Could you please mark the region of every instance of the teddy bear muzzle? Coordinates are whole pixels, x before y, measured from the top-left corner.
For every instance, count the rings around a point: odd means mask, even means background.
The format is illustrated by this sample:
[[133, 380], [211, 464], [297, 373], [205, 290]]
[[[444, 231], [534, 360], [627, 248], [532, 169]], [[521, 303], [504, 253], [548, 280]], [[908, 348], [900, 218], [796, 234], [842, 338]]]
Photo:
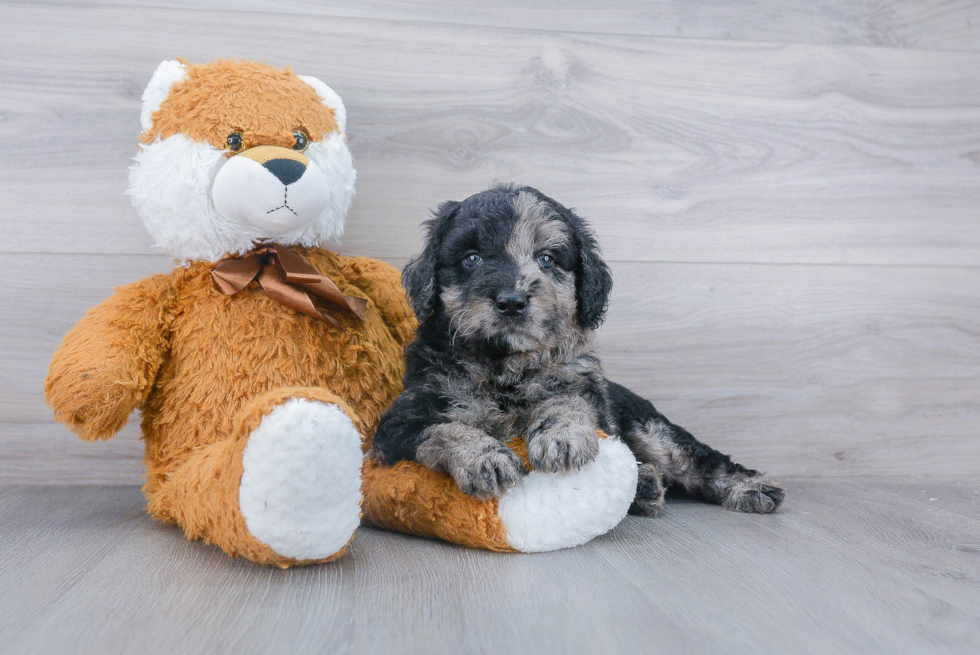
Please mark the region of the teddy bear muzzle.
[[212, 200], [216, 211], [228, 221], [262, 230], [269, 237], [283, 236], [305, 228], [327, 207], [329, 195], [325, 177], [315, 162], [300, 152], [277, 146], [256, 146], [230, 157], [220, 168], [214, 178], [211, 191]]

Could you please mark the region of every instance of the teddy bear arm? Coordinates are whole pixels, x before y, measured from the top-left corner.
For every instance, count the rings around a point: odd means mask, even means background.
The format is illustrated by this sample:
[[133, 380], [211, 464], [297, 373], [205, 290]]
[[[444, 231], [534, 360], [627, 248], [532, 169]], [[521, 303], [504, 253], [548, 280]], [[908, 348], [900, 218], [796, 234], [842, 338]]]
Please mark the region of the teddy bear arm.
[[399, 344], [404, 347], [414, 339], [417, 322], [416, 318], [409, 304], [401, 282], [400, 272], [388, 263], [365, 257], [357, 257], [350, 260], [350, 267], [354, 275], [354, 281], [372, 300]]
[[110, 438], [124, 426], [130, 414], [145, 401], [167, 351], [166, 306], [172, 294], [169, 277], [160, 275], [119, 288], [113, 296], [89, 311], [65, 337], [59, 349], [54, 353], [45, 385], [46, 400], [54, 410], [56, 419], [63, 422], [83, 440], [91, 441]]

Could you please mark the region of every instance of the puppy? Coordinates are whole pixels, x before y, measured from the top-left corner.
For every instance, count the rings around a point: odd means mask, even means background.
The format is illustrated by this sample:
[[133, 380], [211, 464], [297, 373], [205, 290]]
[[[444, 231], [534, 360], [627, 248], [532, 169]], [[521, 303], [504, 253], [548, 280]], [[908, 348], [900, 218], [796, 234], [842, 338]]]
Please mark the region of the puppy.
[[496, 497], [526, 474], [520, 458], [503, 443], [517, 435], [526, 435], [527, 454], [534, 469], [559, 473], [587, 465], [598, 455], [597, 429], [624, 439], [639, 462], [639, 482], [631, 513], [653, 515], [663, 506], [665, 486], [677, 485], [689, 493], [734, 510], [765, 513], [778, 508], [785, 494], [779, 485], [700, 442], [660, 414], [652, 404], [604, 377], [593, 334], [603, 319], [613, 281], [587, 222], [557, 202], [530, 187], [497, 186], [459, 202], [445, 202], [428, 223], [424, 251], [406, 266], [402, 279], [420, 323], [415, 341], [408, 347], [404, 391], [382, 418], [374, 439], [373, 456], [387, 463], [412, 459], [431, 469], [449, 473], [463, 491], [481, 498]]

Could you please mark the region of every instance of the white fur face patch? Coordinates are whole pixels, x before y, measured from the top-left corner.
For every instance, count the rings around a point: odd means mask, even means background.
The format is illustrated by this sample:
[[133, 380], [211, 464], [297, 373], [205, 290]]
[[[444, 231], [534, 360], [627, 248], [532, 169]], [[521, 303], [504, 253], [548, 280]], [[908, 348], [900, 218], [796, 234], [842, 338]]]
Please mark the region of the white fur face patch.
[[213, 182], [211, 193], [215, 209], [223, 218], [247, 228], [261, 230], [269, 234], [271, 238], [279, 238], [305, 228], [327, 205], [329, 198], [323, 174], [314, 162], [302, 162], [295, 159], [273, 159], [263, 164], [244, 156], [233, 156], [220, 168]]
[[243, 254], [254, 248], [256, 241], [267, 240], [284, 245], [317, 246], [340, 236], [354, 195], [355, 174], [352, 157], [341, 134], [334, 133], [324, 137], [322, 142], [311, 142], [305, 153], [310, 162], [302, 176], [288, 185], [257, 163], [242, 157], [227, 158], [225, 152], [212, 146], [177, 135], [141, 146], [131, 167], [128, 193], [158, 247], [179, 261], [197, 260], [217, 261], [228, 254]]

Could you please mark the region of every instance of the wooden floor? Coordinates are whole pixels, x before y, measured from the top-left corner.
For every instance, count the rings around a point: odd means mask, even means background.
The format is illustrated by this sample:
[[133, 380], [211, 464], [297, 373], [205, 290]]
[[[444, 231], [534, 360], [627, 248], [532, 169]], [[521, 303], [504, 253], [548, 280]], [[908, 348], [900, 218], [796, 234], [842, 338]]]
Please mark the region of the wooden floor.
[[629, 518], [611, 533], [577, 549], [534, 555], [491, 554], [362, 527], [348, 555], [333, 564], [283, 571], [228, 558], [213, 547], [186, 541], [177, 529], [155, 523], [145, 515], [140, 491], [132, 487], [0, 487], [0, 652], [7, 653], [427, 653], [916, 653], [980, 653], [980, 484], [977, 480], [791, 479], [785, 508], [771, 516], [743, 515], [675, 498], [657, 519]]

